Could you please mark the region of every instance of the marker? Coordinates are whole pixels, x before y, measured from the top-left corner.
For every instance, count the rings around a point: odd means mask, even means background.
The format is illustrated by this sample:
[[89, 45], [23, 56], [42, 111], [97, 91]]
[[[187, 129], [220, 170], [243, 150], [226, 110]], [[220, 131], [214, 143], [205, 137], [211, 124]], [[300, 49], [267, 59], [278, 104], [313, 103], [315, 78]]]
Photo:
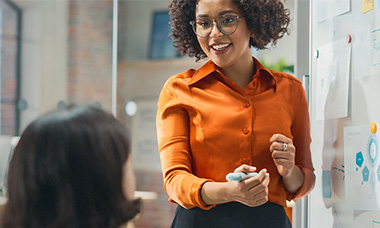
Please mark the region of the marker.
[[240, 181], [251, 178], [252, 177], [254, 177], [258, 175], [259, 174], [255, 172], [249, 173], [238, 172], [236, 173], [231, 173], [227, 174], [226, 178], [228, 182], [229, 181]]

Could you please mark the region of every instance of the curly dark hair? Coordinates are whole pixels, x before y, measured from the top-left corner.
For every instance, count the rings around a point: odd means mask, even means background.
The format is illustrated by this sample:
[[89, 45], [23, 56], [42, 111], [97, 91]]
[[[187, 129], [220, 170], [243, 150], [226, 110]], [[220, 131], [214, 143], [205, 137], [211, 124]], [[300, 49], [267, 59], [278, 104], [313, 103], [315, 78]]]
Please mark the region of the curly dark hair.
[[[248, 27], [254, 36], [255, 37], [250, 39], [250, 45], [259, 49], [266, 49], [266, 45], [272, 42], [273, 45], [276, 45], [278, 39], [282, 38], [285, 34], [289, 34], [288, 28], [290, 21], [289, 10], [284, 8], [284, 6], [281, 0], [232, 0], [238, 5], [239, 9], [243, 12], [247, 22]], [[172, 29], [171, 39], [175, 40], [173, 46], [178, 50], [181, 55], [187, 55], [190, 57], [196, 57], [196, 61], [207, 57], [201, 48], [189, 22], [195, 19], [195, 11], [198, 0], [174, 0], [169, 4], [171, 20], [170, 24]]]

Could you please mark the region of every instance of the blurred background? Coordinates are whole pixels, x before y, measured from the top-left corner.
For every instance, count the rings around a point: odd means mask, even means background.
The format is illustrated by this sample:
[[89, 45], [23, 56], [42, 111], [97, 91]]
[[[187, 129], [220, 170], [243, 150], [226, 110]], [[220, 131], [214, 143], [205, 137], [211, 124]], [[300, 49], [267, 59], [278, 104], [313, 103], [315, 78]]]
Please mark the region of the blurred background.
[[[168, 37], [170, 31], [168, 10], [169, 0], [9, 0], [0, 0], [0, 117], [0, 125], [1, 135], [18, 136], [30, 122], [42, 114], [61, 105], [74, 102], [95, 103], [112, 112], [129, 127], [132, 134], [132, 146], [135, 169], [137, 177], [137, 195], [144, 198], [144, 211], [134, 222], [134, 227], [169, 227], [174, 214], [175, 205], [167, 201], [168, 197], [163, 188], [162, 176], [157, 146], [155, 125], [156, 103], [163, 84], [171, 75], [182, 72], [190, 68], [199, 68], [204, 62], [195, 63], [195, 59], [179, 56]], [[260, 51], [252, 49], [252, 53], [269, 68], [290, 73], [300, 78], [303, 74], [302, 70], [308, 73], [308, 63], [303, 64], [300, 60], [300, 52], [308, 52], [308, 29], [303, 33], [297, 31], [303, 24], [308, 25], [308, 20], [301, 14], [309, 8], [304, 8], [295, 0], [288, 0], [284, 3], [291, 13], [291, 34], [280, 40], [276, 47], [268, 46], [268, 50]]]

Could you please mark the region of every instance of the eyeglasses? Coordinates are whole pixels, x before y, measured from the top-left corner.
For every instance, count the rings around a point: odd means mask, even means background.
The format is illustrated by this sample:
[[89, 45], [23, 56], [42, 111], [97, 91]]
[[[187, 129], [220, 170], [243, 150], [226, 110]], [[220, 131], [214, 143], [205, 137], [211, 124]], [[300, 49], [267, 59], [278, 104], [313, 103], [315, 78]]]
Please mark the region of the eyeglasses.
[[220, 32], [226, 35], [230, 35], [234, 33], [236, 30], [238, 26], [238, 21], [239, 19], [244, 17], [245, 16], [224, 15], [220, 17], [216, 20], [217, 21], [206, 18], [199, 18], [190, 22], [194, 31], [198, 36], [203, 38], [207, 37], [211, 34], [213, 26], [213, 22], [215, 21]]

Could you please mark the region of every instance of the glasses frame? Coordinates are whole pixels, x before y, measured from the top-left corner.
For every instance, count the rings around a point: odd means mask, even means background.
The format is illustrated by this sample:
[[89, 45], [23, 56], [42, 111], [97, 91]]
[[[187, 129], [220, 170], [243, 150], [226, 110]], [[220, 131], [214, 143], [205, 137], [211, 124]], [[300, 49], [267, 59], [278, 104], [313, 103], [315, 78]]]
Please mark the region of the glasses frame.
[[[205, 18], [205, 20], [207, 20], [211, 21], [213, 25], [212, 26], [210, 31], [206, 36], [202, 36], [197, 33], [196, 30], [196, 21], [197, 19], [190, 21], [189, 24], [191, 25], [194, 32], [197, 36], [204, 38], [209, 37], [212, 32], [214, 25], [215, 22], [216, 24], [218, 29], [222, 34], [227, 35], [231, 35], [237, 30], [238, 26], [239, 22], [238, 24], [239, 19], [244, 18], [244, 16], [226, 15], [222, 15], [224, 16], [220, 16], [218, 19], [214, 20], [216, 19]], [[232, 17], [236, 18], [237, 22], [236, 27], [232, 32], [228, 33], [224, 32], [221, 28], [220, 23], [219, 24], [220, 19], [224, 18], [227, 17]]]

